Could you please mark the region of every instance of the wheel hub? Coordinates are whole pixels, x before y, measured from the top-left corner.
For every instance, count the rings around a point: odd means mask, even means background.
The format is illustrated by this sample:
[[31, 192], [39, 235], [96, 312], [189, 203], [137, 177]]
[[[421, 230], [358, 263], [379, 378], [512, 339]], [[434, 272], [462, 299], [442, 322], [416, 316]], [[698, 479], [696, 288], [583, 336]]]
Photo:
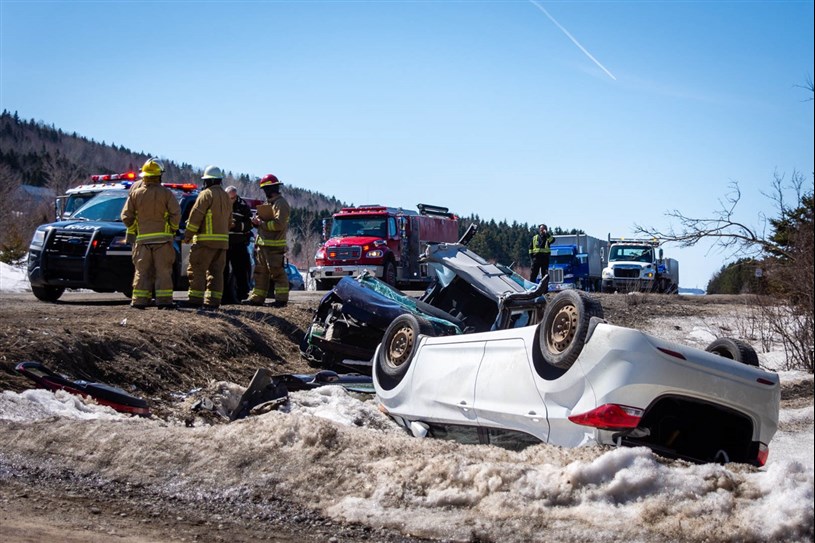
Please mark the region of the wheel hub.
[[556, 352], [563, 352], [572, 342], [575, 336], [577, 329], [578, 313], [574, 305], [566, 305], [559, 310], [553, 320], [549, 336], [549, 344]]
[[389, 344], [388, 351], [388, 360], [395, 368], [404, 363], [412, 348], [414, 337], [411, 327], [404, 327], [397, 330]]

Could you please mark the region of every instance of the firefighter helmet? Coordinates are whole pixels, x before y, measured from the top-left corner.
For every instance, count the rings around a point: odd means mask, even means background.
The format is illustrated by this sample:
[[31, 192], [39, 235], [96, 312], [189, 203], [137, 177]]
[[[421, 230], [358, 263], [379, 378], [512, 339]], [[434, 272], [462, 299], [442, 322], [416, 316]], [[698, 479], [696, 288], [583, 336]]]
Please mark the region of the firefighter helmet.
[[261, 188], [274, 186], [282, 184], [276, 176], [272, 174], [268, 174], [261, 178], [259, 184]]
[[141, 169], [141, 177], [157, 177], [162, 175], [164, 168], [162, 164], [158, 160], [154, 158], [149, 158], [144, 164]]
[[204, 173], [202, 177], [203, 180], [212, 179], [219, 179], [219, 180], [224, 178], [222, 171], [219, 167], [211, 165], [205, 168]]

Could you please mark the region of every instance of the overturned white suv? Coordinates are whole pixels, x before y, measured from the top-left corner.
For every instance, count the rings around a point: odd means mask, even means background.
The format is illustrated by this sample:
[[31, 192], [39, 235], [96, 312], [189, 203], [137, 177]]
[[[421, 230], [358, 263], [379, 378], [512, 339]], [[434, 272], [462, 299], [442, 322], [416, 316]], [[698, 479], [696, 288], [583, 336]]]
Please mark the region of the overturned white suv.
[[639, 331], [606, 323], [600, 303], [579, 291], [562, 291], [547, 303], [540, 324], [465, 334], [437, 336], [420, 315], [406, 314], [397, 317], [389, 326], [373, 358], [373, 381], [381, 409], [417, 437], [429, 436], [473, 443], [490, 443], [514, 449], [542, 442], [569, 447], [589, 444], [645, 446], [664, 456], [699, 462], [736, 462], [762, 466], [768, 458], [770, 441], [777, 429], [780, 395], [779, 376], [759, 368], [755, 351], [743, 342], [725, 338], [714, 341], [705, 351], [665, 341]]

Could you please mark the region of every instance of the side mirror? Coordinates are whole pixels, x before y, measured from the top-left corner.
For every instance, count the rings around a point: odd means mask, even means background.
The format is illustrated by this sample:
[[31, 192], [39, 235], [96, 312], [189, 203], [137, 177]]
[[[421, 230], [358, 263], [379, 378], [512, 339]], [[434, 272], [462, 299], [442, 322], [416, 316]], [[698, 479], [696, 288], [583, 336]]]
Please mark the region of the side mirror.
[[658, 253], [659, 257], [659, 260], [663, 260], [663, 250], [664, 249], [660, 248]]

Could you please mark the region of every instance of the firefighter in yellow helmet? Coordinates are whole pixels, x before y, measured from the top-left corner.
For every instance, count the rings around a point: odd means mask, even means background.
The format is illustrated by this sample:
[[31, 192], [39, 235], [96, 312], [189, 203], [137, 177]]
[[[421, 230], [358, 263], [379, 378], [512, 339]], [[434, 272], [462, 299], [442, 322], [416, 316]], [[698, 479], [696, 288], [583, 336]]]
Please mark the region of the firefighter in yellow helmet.
[[276, 307], [286, 306], [289, 299], [289, 284], [284, 265], [285, 253], [287, 249], [286, 241], [290, 212], [290, 205], [280, 192], [281, 183], [276, 176], [269, 174], [261, 179], [259, 183], [267, 198], [263, 216], [254, 216], [252, 222], [258, 231], [255, 251], [254, 286], [249, 299], [243, 303], [259, 306], [264, 304], [270, 288], [273, 288], [275, 300], [272, 305]]
[[153, 158], [146, 160], [141, 169], [142, 182], [131, 188], [120, 217], [127, 228], [128, 235], [136, 237], [132, 255], [135, 270], [131, 306], [142, 310], [148, 305], [155, 293], [156, 304], [159, 309], [175, 309], [173, 298], [172, 270], [176, 255], [172, 242], [174, 234], [178, 229], [181, 214], [179, 203], [171, 190], [161, 185], [161, 176], [164, 169], [160, 162]]
[[199, 194], [192, 208], [186, 227], [184, 243], [192, 242], [187, 273], [189, 281], [188, 301], [184, 306], [196, 308], [216, 309], [220, 306], [224, 288], [224, 271], [229, 243], [229, 231], [232, 219], [232, 202], [221, 185], [224, 175], [220, 168], [213, 166], [207, 166], [202, 177], [205, 187]]

